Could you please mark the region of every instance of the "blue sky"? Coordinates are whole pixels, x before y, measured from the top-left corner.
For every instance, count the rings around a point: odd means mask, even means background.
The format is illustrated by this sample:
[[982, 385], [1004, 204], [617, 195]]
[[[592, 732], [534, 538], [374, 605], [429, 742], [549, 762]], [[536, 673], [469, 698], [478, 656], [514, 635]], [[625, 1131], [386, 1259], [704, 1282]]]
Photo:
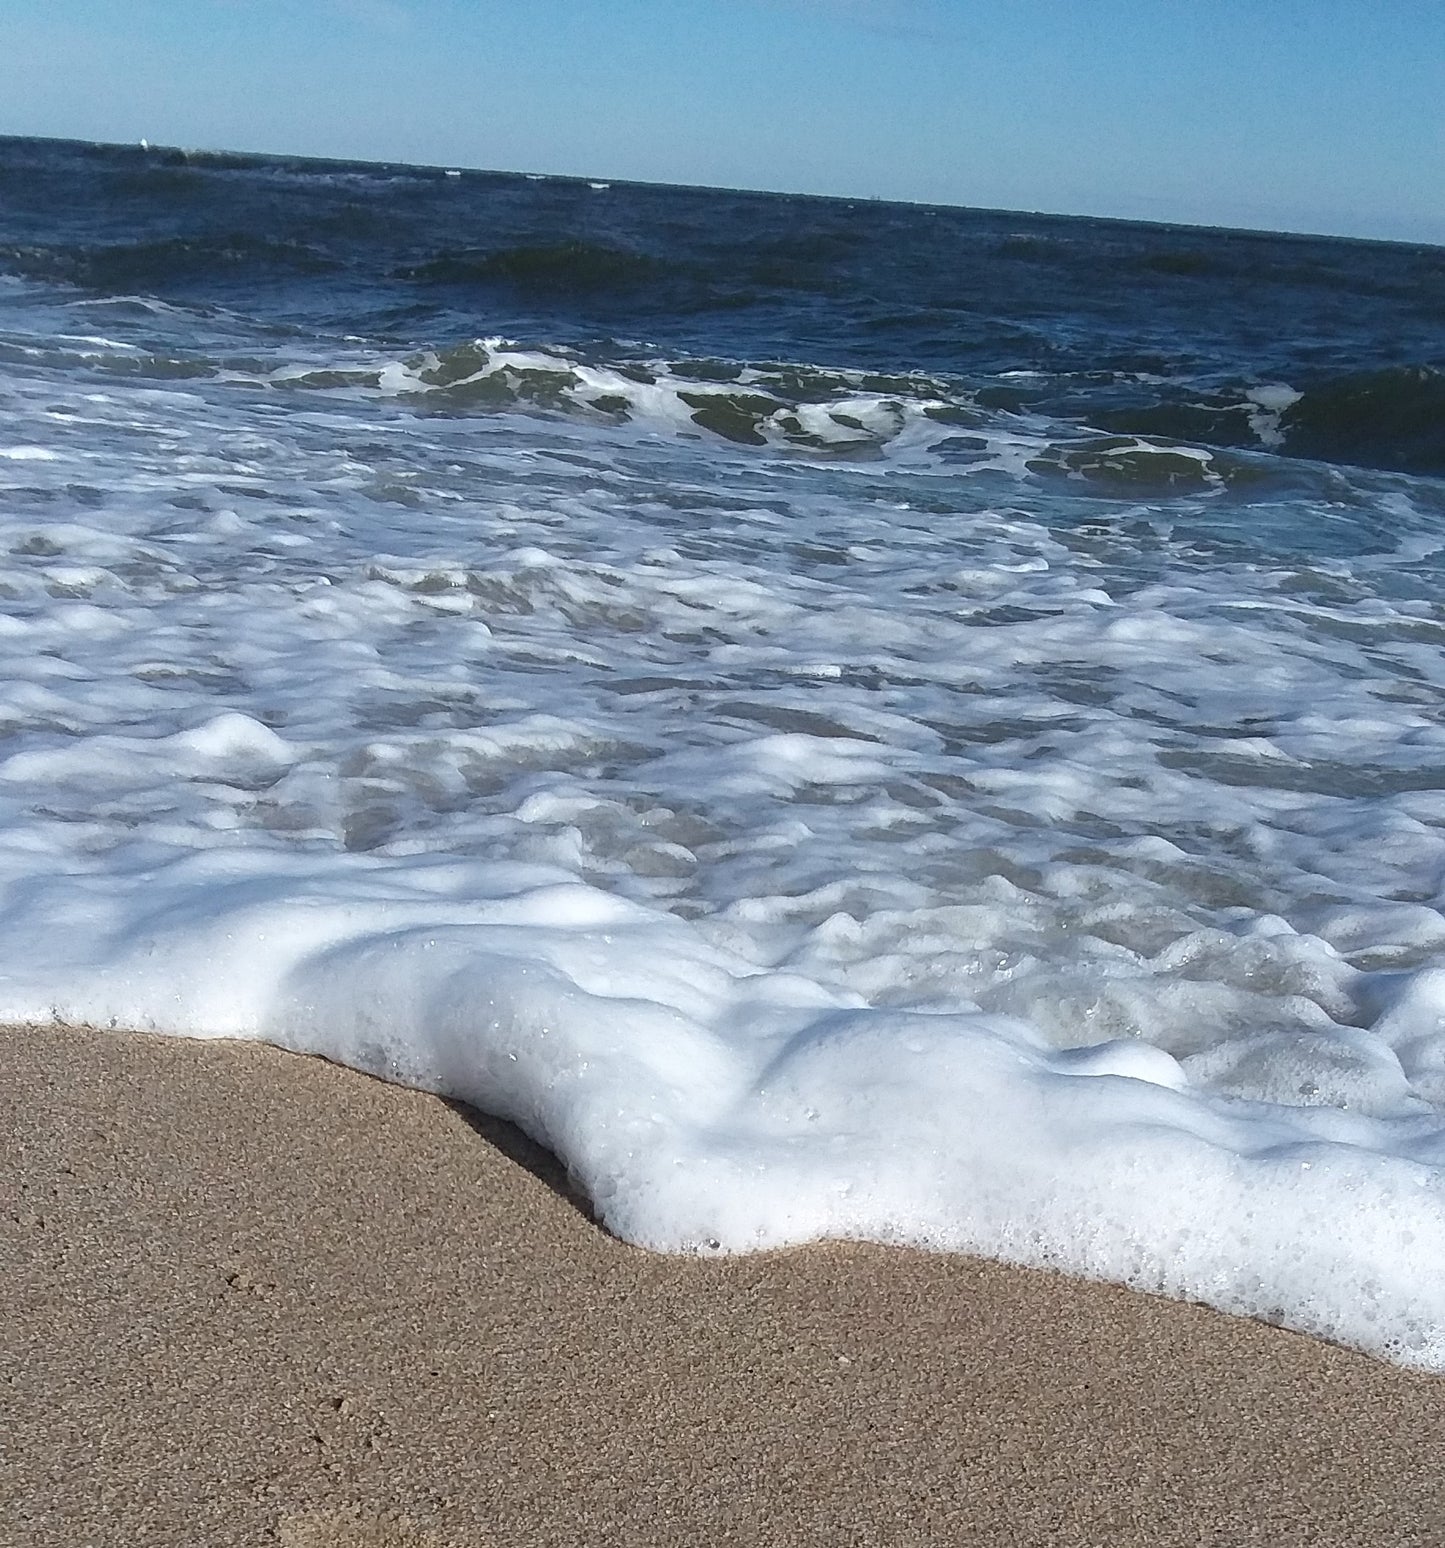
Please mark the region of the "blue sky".
[[51, 135], [763, 188], [1445, 242], [1445, 0], [630, 0], [8, 0], [0, 9], [0, 133]]

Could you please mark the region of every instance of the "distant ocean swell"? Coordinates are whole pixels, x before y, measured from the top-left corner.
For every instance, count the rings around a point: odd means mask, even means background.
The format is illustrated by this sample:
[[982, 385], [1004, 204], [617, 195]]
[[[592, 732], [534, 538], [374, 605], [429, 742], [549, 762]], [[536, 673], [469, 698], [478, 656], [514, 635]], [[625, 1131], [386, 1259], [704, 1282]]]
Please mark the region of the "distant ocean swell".
[[272, 1039], [510, 1116], [561, 1154], [611, 1230], [664, 1251], [740, 1250], [837, 1235], [990, 1253], [1204, 1300], [1440, 1371], [1445, 1361], [1445, 492], [1441, 472], [1440, 257], [1429, 250], [516, 178], [0, 141], [0, 1014]]

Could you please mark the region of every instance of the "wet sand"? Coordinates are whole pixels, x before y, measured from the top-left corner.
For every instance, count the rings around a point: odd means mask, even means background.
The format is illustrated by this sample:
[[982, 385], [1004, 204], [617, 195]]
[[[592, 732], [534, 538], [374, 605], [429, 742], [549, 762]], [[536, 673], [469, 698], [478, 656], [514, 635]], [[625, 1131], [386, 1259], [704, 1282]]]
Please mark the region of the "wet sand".
[[1264, 1326], [1107, 1287], [960, 1258], [840, 1244], [732, 1260], [671, 1260], [624, 1247], [589, 1222], [548, 1157], [503, 1125], [323, 1064], [255, 1046], [50, 1028], [0, 1030], [0, 1539], [4, 1547], [277, 1544], [292, 1548], [483, 1548], [487, 1545], [935, 1544], [1130, 1548], [1437, 1547], [1445, 1538], [1445, 1383]]

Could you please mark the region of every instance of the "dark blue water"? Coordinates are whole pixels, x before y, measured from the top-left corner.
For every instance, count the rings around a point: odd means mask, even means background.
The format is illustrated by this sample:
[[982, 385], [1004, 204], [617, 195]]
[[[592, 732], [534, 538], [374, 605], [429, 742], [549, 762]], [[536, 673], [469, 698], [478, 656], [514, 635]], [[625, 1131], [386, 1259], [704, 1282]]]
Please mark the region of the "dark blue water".
[[[1445, 472], [1445, 249], [1430, 247], [919, 206], [415, 168], [12, 139], [0, 141], [0, 273], [88, 292], [224, 308], [262, 325], [363, 338], [392, 347], [448, 349], [482, 335], [572, 350], [579, 359], [641, 365], [664, 357], [684, 376], [727, 382], [744, 363], [778, 366], [766, 391], [780, 401], [824, 401], [833, 390], [828, 369], [930, 379], [932, 393], [987, 412], [1029, 412], [1115, 434], [1279, 452], [1306, 459], [1429, 474]], [[703, 427], [743, 443], [757, 437], [756, 392]], [[1300, 396], [1262, 427], [1249, 394], [1262, 386], [1287, 386]], [[178, 342], [173, 335], [153, 339], [162, 356]]]

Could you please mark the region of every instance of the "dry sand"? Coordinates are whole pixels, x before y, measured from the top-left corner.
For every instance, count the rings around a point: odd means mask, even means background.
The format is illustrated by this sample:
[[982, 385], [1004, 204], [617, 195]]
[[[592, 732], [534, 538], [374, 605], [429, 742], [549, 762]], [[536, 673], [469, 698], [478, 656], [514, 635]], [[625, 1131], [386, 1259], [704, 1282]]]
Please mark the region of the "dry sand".
[[482, 1548], [486, 1545], [924, 1544], [1222, 1548], [1445, 1544], [1445, 1383], [1211, 1311], [961, 1258], [841, 1245], [718, 1262], [651, 1257], [606, 1237], [569, 1198], [549, 1159], [511, 1131], [435, 1100], [261, 1047], [46, 1028], [0, 1031], [0, 1540], [6, 1547], [268, 1544], [302, 1548]]

